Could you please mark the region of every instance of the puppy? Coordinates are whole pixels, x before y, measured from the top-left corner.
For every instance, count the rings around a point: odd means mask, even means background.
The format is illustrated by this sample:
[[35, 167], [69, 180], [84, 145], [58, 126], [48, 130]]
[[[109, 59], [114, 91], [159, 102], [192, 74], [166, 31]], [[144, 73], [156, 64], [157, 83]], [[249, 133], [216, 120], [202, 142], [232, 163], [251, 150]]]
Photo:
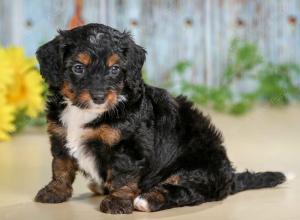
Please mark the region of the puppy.
[[47, 118], [53, 159], [52, 166], [53, 177], [50, 183], [40, 190], [36, 196], [35, 201], [45, 203], [58, 203], [66, 201], [72, 194], [72, 187], [77, 171], [81, 171], [90, 181], [90, 189], [95, 193], [108, 195], [100, 203], [100, 210], [105, 213], [120, 214], [131, 213], [135, 210], [150, 212], [181, 206], [189, 206], [223, 199], [229, 195], [245, 190], [276, 186], [285, 181], [285, 176], [279, 172], [268, 172], [254, 173], [248, 172], [236, 173], [226, 154], [221, 133], [214, 126], [207, 117], [194, 107], [192, 103], [182, 96], [174, 98], [166, 90], [146, 85], [142, 78], [141, 71], [145, 58], [146, 51], [135, 43], [128, 32], [122, 33], [110, 27], [99, 24], [89, 24], [72, 30], [60, 31], [58, 36], [38, 49], [37, 55], [42, 75], [49, 86], [49, 96], [47, 106]]

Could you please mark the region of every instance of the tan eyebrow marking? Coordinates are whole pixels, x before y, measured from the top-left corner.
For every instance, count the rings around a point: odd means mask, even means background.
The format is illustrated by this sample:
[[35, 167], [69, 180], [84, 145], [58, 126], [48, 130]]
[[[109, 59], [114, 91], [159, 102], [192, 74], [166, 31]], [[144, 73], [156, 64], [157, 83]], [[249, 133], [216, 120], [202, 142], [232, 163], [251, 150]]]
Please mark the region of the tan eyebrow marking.
[[107, 58], [106, 63], [107, 66], [110, 67], [118, 62], [120, 58], [117, 54], [113, 53], [115, 54], [112, 54]]
[[90, 64], [91, 62], [91, 56], [89, 54], [85, 53], [79, 53], [77, 57], [78, 61], [86, 65]]

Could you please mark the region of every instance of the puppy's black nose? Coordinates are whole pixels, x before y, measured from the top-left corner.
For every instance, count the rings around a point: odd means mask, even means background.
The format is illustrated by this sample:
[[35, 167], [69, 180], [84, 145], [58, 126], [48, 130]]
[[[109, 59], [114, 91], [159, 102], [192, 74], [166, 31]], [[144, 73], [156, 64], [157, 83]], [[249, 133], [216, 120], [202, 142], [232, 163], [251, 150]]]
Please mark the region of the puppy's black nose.
[[94, 97], [93, 98], [93, 102], [96, 104], [103, 104], [105, 100], [104, 96], [96, 96]]

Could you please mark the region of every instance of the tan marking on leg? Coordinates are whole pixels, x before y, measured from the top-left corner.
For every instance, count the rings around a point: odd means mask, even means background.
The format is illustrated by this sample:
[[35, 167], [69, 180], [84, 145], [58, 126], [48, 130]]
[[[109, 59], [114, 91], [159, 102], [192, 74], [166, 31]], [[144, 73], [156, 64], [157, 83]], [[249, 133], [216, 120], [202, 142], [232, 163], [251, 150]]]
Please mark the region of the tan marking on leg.
[[77, 164], [73, 159], [69, 158], [63, 158], [65, 159], [58, 158], [54, 158], [52, 164], [52, 172], [53, 174], [52, 181], [46, 186], [39, 191], [35, 198], [35, 201], [45, 203], [58, 203], [66, 201], [67, 199], [71, 197], [72, 193], [72, 184], [74, 181], [76, 172], [78, 168]]
[[121, 138], [121, 134], [120, 130], [113, 128], [110, 126], [106, 124], [104, 124], [99, 127], [94, 129], [87, 129], [86, 133], [84, 134], [84, 138], [87, 139], [99, 139], [104, 143], [110, 146], [111, 146], [119, 142]]
[[162, 203], [166, 200], [165, 199], [162, 193], [163, 192], [157, 191], [159, 190], [155, 190], [148, 193], [145, 193], [143, 197], [146, 199], [148, 200], [146, 201], [154, 201]]
[[47, 126], [48, 124], [48, 126], [47, 130], [49, 134], [54, 135], [61, 137], [66, 137], [66, 128], [61, 125], [57, 124], [57, 123], [52, 121], [48, 121]]
[[115, 64], [118, 63], [118, 62], [120, 58], [117, 54], [114, 53], [110, 55], [106, 60], [106, 64], [109, 68], [110, 67]]
[[77, 163], [72, 159], [66, 159], [54, 158], [52, 165], [53, 173], [53, 179], [60, 182], [65, 183], [65, 185], [69, 185], [72, 184], [75, 178], [75, 173], [78, 168]]
[[173, 175], [169, 177], [164, 181], [162, 182], [164, 183], [176, 185], [178, 185], [180, 181], [180, 177], [177, 175]]
[[121, 136], [120, 131], [111, 127], [107, 125], [101, 125], [99, 129], [99, 134], [101, 138], [102, 141], [107, 144], [111, 146], [111, 145], [115, 144], [120, 141]]
[[135, 183], [128, 183], [127, 185], [123, 186], [120, 188], [119, 189], [115, 189], [111, 194], [112, 196], [119, 197], [123, 199], [131, 199], [133, 200], [140, 192], [140, 191], [137, 184]]

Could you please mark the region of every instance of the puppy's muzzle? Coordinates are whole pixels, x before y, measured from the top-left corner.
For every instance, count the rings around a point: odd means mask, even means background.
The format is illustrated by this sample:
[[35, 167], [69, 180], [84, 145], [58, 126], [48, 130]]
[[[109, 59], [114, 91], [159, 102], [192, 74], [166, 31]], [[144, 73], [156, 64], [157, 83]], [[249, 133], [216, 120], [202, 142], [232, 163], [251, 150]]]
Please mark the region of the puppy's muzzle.
[[103, 96], [95, 96], [97, 97], [93, 97], [93, 102], [96, 104], [103, 104], [105, 101], [105, 97]]
[[96, 104], [103, 104], [105, 101], [105, 94], [103, 93], [95, 93], [93, 94], [93, 93], [91, 94], [93, 102]]

